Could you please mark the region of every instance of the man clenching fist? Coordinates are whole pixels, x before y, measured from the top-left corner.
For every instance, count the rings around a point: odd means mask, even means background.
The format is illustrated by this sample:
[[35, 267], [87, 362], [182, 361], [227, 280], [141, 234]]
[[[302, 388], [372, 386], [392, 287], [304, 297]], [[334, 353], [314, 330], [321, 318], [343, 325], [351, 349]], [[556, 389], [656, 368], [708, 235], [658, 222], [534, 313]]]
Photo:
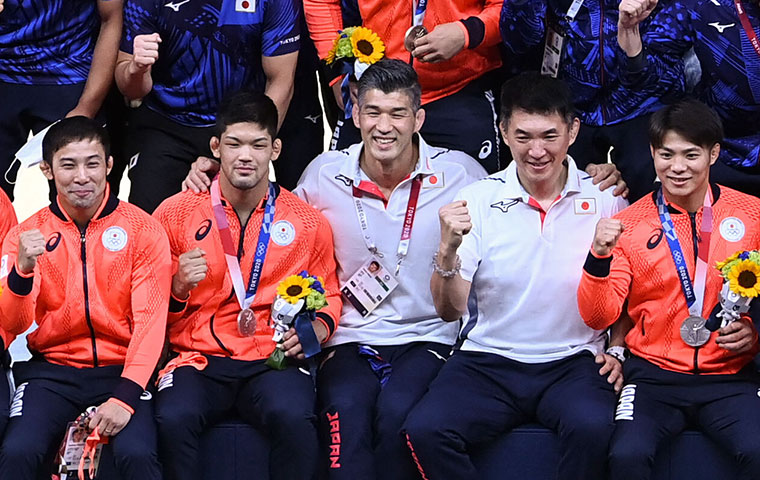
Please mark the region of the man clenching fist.
[[129, 67], [130, 74], [144, 73], [152, 67], [158, 59], [159, 53], [159, 45], [162, 41], [158, 33], [154, 33], [135, 36], [133, 44], [133, 57]]
[[45, 239], [42, 233], [37, 229], [33, 229], [19, 234], [17, 261], [16, 265], [18, 272], [24, 275], [28, 275], [33, 271], [39, 256], [44, 253], [45, 245]]
[[611, 218], [602, 218], [597, 224], [592, 247], [594, 252], [597, 256], [604, 257], [608, 256], [618, 241], [624, 229], [622, 222], [620, 220]]
[[443, 206], [439, 211], [439, 218], [441, 230], [441, 241], [439, 251], [440, 254], [455, 254], [457, 249], [461, 243], [463, 236], [469, 232], [472, 226], [466, 201], [460, 200]]
[[650, 15], [657, 5], [658, 0], [622, 0], [619, 6], [618, 29], [618, 42], [620, 46], [626, 53], [628, 57], [635, 57], [642, 51], [642, 44], [638, 25]]

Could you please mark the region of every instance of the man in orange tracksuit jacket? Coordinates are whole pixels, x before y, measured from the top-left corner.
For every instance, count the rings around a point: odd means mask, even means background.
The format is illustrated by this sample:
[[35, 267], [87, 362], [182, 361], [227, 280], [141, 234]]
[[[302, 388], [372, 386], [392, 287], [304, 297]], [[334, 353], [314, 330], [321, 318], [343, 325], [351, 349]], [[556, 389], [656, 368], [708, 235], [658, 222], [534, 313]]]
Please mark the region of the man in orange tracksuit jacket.
[[89, 426], [111, 439], [116, 466], [123, 479], [161, 479], [150, 393], [143, 392], [154, 370], [163, 347], [170, 286], [170, 257], [168, 241], [160, 224], [138, 208], [111, 196], [105, 179], [112, 166], [106, 132], [94, 122], [84, 117], [71, 117], [51, 127], [43, 142], [43, 170], [48, 179], [56, 182], [57, 201], [11, 230], [4, 242], [0, 274], [3, 290], [0, 299], [0, 326], [12, 334], [22, 334], [34, 321], [39, 328], [27, 337], [33, 360], [14, 365], [16, 388], [6, 435], [0, 448], [0, 470], [13, 473], [13, 478], [33, 480], [43, 473], [42, 462], [51, 447], [61, 441], [65, 427], [89, 406], [98, 406]]
[[[249, 423], [263, 428], [271, 442], [270, 473], [272, 480], [311, 479], [316, 472], [318, 453], [314, 384], [309, 372], [299, 360], [303, 358], [301, 340], [293, 327], [286, 333], [283, 347], [290, 366], [277, 371], [264, 364], [275, 348], [270, 317], [278, 286], [286, 277], [307, 271], [309, 275], [322, 277], [328, 304], [317, 312], [312, 324], [317, 343], [323, 343], [335, 330], [342, 306], [336, 276], [332, 233], [329, 223], [317, 210], [268, 180], [269, 162], [277, 158], [281, 144], [276, 137], [277, 111], [272, 100], [262, 94], [243, 91], [223, 100], [217, 119], [217, 132], [210, 142], [212, 153], [222, 162], [219, 177], [213, 181], [210, 193], [183, 192], [164, 201], [154, 213], [168, 233], [174, 266], [169, 323], [170, 350], [177, 355], [163, 371], [158, 384], [157, 409], [160, 449], [168, 479], [201, 479], [202, 470], [199, 459], [200, 436], [207, 425], [232, 410]], [[238, 318], [242, 311], [238, 293], [254, 297], [250, 305], [256, 325], [247, 336], [239, 332]], [[225, 241], [232, 250], [230, 258], [225, 258]], [[218, 192], [219, 203], [215, 207], [214, 192]], [[267, 228], [271, 240], [264, 240]]]
[[[362, 25], [373, 30], [385, 44], [387, 57], [411, 62], [418, 74], [422, 90], [422, 100], [426, 113], [426, 120], [420, 133], [430, 145], [463, 151], [479, 161], [490, 174], [504, 167], [499, 161], [500, 152], [494, 90], [498, 83], [485, 74], [501, 67], [499, 21], [503, 0], [451, 0], [447, 1], [423, 0], [388, 1], [384, 0], [304, 0], [304, 11], [311, 36], [321, 59], [326, 58], [338, 31], [345, 27]], [[342, 149], [361, 141], [358, 129], [350, 119], [338, 123], [334, 136], [333, 149]], [[410, 53], [404, 46], [406, 32], [420, 16], [428, 34], [416, 40], [415, 47]]]
[[738, 251], [760, 249], [760, 199], [709, 182], [710, 166], [717, 160], [723, 135], [720, 119], [714, 111], [694, 100], [685, 100], [654, 113], [649, 130], [655, 169], [663, 186], [610, 219], [600, 219], [578, 291], [579, 309], [586, 323], [593, 328], [606, 328], [617, 319], [626, 300], [634, 326], [625, 338], [633, 356], [624, 363], [625, 384], [616, 411], [616, 428], [610, 447], [611, 479], [649, 479], [657, 448], [665, 438], [676, 435], [689, 424], [697, 425], [738, 460], [742, 479], [760, 479], [760, 378], [749, 362], [758, 350], [757, 333], [747, 316], [711, 334], [704, 326], [717, 304], [723, 281], [715, 265]]

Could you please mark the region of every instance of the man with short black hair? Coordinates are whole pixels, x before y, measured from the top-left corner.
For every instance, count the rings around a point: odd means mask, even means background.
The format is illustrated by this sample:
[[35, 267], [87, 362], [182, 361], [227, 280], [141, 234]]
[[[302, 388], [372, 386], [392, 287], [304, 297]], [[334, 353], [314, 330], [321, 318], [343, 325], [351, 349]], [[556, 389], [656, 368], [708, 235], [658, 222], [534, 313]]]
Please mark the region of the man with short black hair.
[[[314, 381], [303, 359], [307, 344], [317, 348], [334, 333], [342, 304], [336, 279], [332, 232], [329, 223], [319, 212], [269, 179], [269, 163], [278, 157], [282, 143], [276, 136], [279, 115], [274, 102], [262, 93], [243, 91], [231, 94], [221, 103], [209, 149], [220, 162], [220, 174], [211, 183], [209, 193], [182, 192], [164, 201], [154, 214], [168, 232], [174, 266], [169, 322], [169, 346], [173, 357], [159, 378], [156, 413], [161, 448], [167, 479], [201, 479], [200, 436], [207, 426], [232, 410], [249, 423], [263, 429], [271, 443], [269, 475], [274, 480], [312, 479], [317, 471], [319, 449], [316, 426]], [[328, 304], [316, 311], [316, 318], [302, 330], [288, 329], [281, 346], [288, 360], [288, 367], [278, 371], [265, 364], [273, 349], [272, 304], [286, 278], [303, 272], [321, 279]]]
[[706, 320], [718, 306], [718, 296], [724, 281], [714, 265], [739, 251], [760, 249], [760, 199], [710, 182], [711, 166], [718, 160], [723, 132], [719, 115], [697, 100], [685, 100], [658, 111], [652, 116], [649, 132], [654, 165], [662, 186], [613, 218], [599, 220], [578, 290], [578, 304], [586, 324], [593, 328], [605, 328], [615, 321], [627, 302], [627, 310], [635, 325], [625, 338], [633, 357], [625, 362], [626, 384], [616, 412], [616, 428], [610, 448], [610, 466], [613, 479], [650, 479], [655, 454], [664, 440], [681, 432], [688, 425], [697, 425], [738, 460], [742, 479], [760, 479], [760, 378], [750, 363], [758, 350], [757, 333], [748, 314], [713, 333], [706, 328]]
[[619, 361], [604, 353], [604, 331], [585, 327], [577, 309], [576, 291], [583, 262], [597, 220], [620, 211], [628, 202], [609, 191], [601, 191], [566, 152], [577, 136], [580, 122], [574, 113], [570, 89], [559, 80], [530, 73], [513, 78], [502, 86], [501, 132], [515, 159], [508, 168], [460, 190], [454, 201], [440, 209], [440, 243], [435, 257], [430, 285], [436, 310], [443, 320], [456, 321], [467, 315], [456, 349], [403, 425], [413, 455], [425, 479], [474, 479], [480, 477], [470, 457], [478, 446], [526, 422], [537, 421], [558, 433], [560, 449], [559, 479], [603, 479], [606, 474], [607, 445], [613, 430], [612, 405], [621, 381]]
[[58, 200], [12, 229], [5, 239], [0, 270], [3, 292], [0, 296], [0, 327], [13, 334], [21, 334], [34, 322], [39, 327], [27, 337], [33, 360], [14, 364], [13, 370], [17, 385], [7, 430], [0, 451], [0, 469], [19, 479], [35, 480], [44, 472], [41, 464], [52, 446], [60, 442], [67, 424], [92, 405], [98, 407], [88, 426], [101, 436], [110, 437], [117, 469], [124, 479], [161, 479], [151, 395], [144, 393], [163, 348], [170, 287], [170, 262], [168, 241], [161, 225], [138, 208], [111, 196], [105, 179], [112, 165], [106, 131], [92, 120], [80, 116], [63, 119], [48, 131], [42, 144], [45, 177], [55, 182]]

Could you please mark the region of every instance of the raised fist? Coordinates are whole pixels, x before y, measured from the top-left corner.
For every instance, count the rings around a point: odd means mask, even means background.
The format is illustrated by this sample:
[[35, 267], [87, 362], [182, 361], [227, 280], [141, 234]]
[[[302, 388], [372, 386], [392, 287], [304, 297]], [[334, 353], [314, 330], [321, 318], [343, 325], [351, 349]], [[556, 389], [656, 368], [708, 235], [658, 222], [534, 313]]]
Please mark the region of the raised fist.
[[192, 289], [196, 288], [199, 282], [205, 279], [208, 269], [204, 251], [197, 247], [180, 255], [178, 259], [179, 264], [178, 269], [172, 280], [172, 294], [179, 299], [186, 299]]
[[162, 41], [158, 33], [146, 34], [136, 36], [133, 43], [133, 57], [130, 65], [130, 69], [132, 73], [144, 72], [150, 69], [153, 64], [157, 61], [159, 54], [159, 45]]
[[446, 205], [440, 208], [439, 213], [439, 218], [441, 230], [441, 245], [444, 249], [455, 251], [461, 243], [463, 236], [467, 234], [471, 229], [472, 225], [466, 201], [460, 200]]
[[624, 229], [622, 222], [618, 219], [604, 218], [597, 223], [595, 235], [592, 247], [596, 255], [603, 257], [608, 256], [617, 243]]
[[657, 5], [658, 0], [622, 0], [619, 5], [619, 10], [618, 29], [631, 29], [635, 28], [644, 20], [648, 17]]
[[37, 257], [44, 253], [45, 249], [45, 239], [42, 233], [37, 229], [27, 231], [23, 232], [19, 235], [17, 260], [16, 265], [19, 273], [27, 275], [33, 271], [37, 261]]

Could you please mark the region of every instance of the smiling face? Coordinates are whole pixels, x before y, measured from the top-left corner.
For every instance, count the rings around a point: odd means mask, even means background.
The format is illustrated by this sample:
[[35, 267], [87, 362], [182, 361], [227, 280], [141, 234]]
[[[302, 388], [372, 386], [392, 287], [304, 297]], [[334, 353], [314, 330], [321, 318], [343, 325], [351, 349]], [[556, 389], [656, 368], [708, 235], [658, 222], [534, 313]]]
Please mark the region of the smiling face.
[[668, 200], [690, 211], [695, 211], [703, 202], [705, 193], [709, 185], [709, 174], [710, 166], [714, 164], [718, 157], [720, 150], [720, 145], [716, 143], [710, 147], [697, 145], [689, 141], [674, 131], [668, 131], [663, 138], [661, 147], [652, 149], [655, 170]]
[[415, 133], [419, 131], [424, 121], [424, 110], [419, 109], [415, 112], [411, 98], [408, 94], [401, 91], [395, 91], [387, 94], [378, 89], [370, 89], [360, 98], [359, 105], [354, 105], [353, 118], [356, 126], [360, 129], [362, 139], [364, 143], [364, 154], [366, 158], [385, 164], [389, 164], [399, 159], [405, 161], [413, 155], [414, 149], [412, 140]]
[[98, 141], [89, 139], [70, 142], [53, 153], [52, 162], [43, 169], [44, 174], [49, 180], [53, 180], [58, 193], [58, 198], [62, 207], [72, 218], [89, 220], [103, 201], [106, 187], [106, 177], [111, 170], [112, 158], [106, 156], [103, 145]]
[[210, 144], [212, 152], [216, 158], [220, 160], [223, 181], [240, 191], [253, 189], [254, 187], [268, 184], [269, 166], [270, 161], [276, 160], [280, 152], [281, 143], [279, 139], [273, 139], [267, 130], [256, 123], [247, 122], [228, 125], [220, 137], [212, 137]]
[[544, 185], [555, 185], [561, 183], [566, 170], [564, 163], [567, 156], [568, 147], [575, 141], [580, 124], [577, 118], [568, 124], [566, 120], [558, 113], [545, 114], [541, 113], [530, 113], [519, 109], [512, 112], [507, 124], [501, 126], [502, 134], [506, 143], [509, 147], [516, 164], [519, 179], [524, 188], [531, 194], [534, 188]]

